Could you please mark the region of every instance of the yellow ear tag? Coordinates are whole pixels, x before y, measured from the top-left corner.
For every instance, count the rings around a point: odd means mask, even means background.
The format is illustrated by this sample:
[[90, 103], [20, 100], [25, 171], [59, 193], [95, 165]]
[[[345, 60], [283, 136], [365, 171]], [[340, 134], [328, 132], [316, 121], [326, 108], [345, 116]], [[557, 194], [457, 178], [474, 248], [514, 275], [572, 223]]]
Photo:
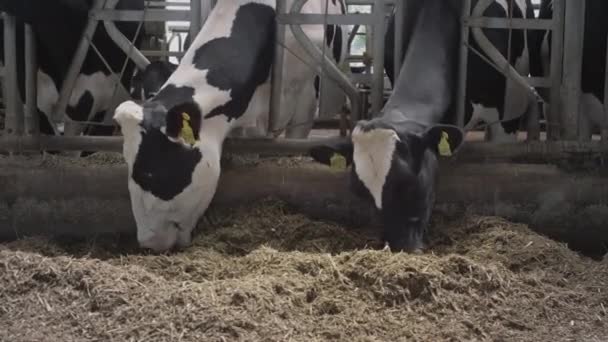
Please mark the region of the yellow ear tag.
[[446, 132], [442, 132], [442, 136], [440, 141], [438, 145], [439, 154], [442, 156], [451, 156], [452, 154], [451, 147], [449, 143], [449, 136]]
[[336, 153], [334, 153], [330, 160], [330, 165], [332, 169], [339, 170], [345, 170], [346, 168], [346, 161], [345, 157]]
[[186, 142], [191, 145], [194, 145], [196, 141], [194, 137], [193, 129], [190, 125], [190, 116], [186, 113], [182, 113], [182, 127], [180, 133], [180, 137]]

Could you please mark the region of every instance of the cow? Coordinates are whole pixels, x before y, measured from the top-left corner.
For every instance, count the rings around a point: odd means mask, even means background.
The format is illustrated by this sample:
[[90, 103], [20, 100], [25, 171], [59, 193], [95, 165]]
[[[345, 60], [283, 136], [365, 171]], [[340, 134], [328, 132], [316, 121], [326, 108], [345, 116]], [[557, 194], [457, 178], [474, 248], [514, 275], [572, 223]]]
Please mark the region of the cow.
[[[467, 67], [467, 75], [465, 109], [466, 130], [472, 130], [480, 121], [486, 125], [486, 140], [498, 142], [511, 142], [517, 140], [517, 133], [523, 118], [534, 114], [538, 110], [536, 95], [528, 88], [524, 88], [511, 79], [508, 79], [487, 62], [487, 57], [471, 32], [469, 39], [470, 46], [477, 51], [469, 51]], [[510, 34], [508, 30], [490, 29], [483, 29], [482, 31], [500, 54], [506, 57], [510, 48], [509, 62], [519, 74], [527, 77], [530, 73], [530, 66], [531, 52], [536, 43], [536, 30], [513, 30]], [[494, 0], [483, 12], [483, 16], [503, 18], [508, 17], [534, 19], [535, 15], [531, 0]], [[386, 51], [385, 58], [386, 72], [390, 82], [394, 83], [394, 35], [395, 15], [390, 18], [389, 27], [386, 37]], [[411, 31], [414, 21], [411, 13], [405, 13], [405, 32]], [[473, 8], [482, 1], [472, 1]], [[483, 58], [475, 52], [482, 52]]]
[[[341, 165], [335, 161], [344, 160], [344, 164], [350, 167], [351, 188], [355, 194], [370, 201], [379, 212], [383, 225], [383, 240], [394, 251], [418, 252], [424, 250], [426, 236], [435, 199], [439, 155], [450, 156], [457, 152], [464, 140], [464, 132], [454, 124], [455, 119], [461, 34], [459, 17], [462, 10], [462, 2], [457, 0], [409, 0], [404, 3], [403, 50], [403, 63], [397, 78], [393, 72], [394, 16], [390, 21], [386, 37], [387, 53], [386, 71], [393, 86], [393, 92], [379, 115], [371, 120], [363, 120], [357, 123], [349, 140], [323, 144], [310, 149], [310, 155], [318, 162], [328, 165]], [[496, 115], [504, 108], [503, 100], [506, 92], [505, 77], [489, 66], [481, 65], [481, 59], [470, 58], [468, 68], [467, 99], [469, 116], [475, 107], [493, 108]], [[486, 35], [505, 57], [508, 44], [508, 32], [486, 30]], [[505, 17], [514, 2], [494, 1], [485, 11], [484, 15]], [[513, 41], [512, 58], [522, 56], [517, 65], [526, 65], [525, 35], [513, 33], [520, 41]], [[527, 109], [531, 96], [521, 86], [521, 101]], [[476, 46], [473, 36], [472, 47]], [[524, 2], [517, 2], [518, 8]]]
[[[59, 93], [89, 18], [89, 12], [93, 6], [92, 1], [61, 0], [57, 1], [18, 0], [20, 1], [0, 1], [0, 10], [16, 17], [17, 23], [17, 73], [21, 100], [25, 101], [24, 23], [30, 24], [34, 33], [37, 50], [38, 71], [37, 80], [37, 101], [40, 120], [40, 130], [42, 134], [57, 134], [61, 132], [60, 126], [58, 132], [49, 118], [58, 100]], [[106, 111], [111, 108], [114, 94], [114, 76], [106, 67], [94, 50], [90, 48], [78, 76], [65, 113], [73, 121], [102, 121]], [[120, 73], [126, 60], [126, 55], [111, 39], [104, 27], [100, 23], [92, 39], [92, 44], [101, 52], [114, 73]], [[135, 39], [138, 26], [138, 22], [116, 22], [117, 29], [130, 40]], [[115, 9], [130, 10], [143, 10], [145, 0], [120, 0]], [[112, 135], [113, 127], [88, 126], [84, 133], [94, 135]], [[127, 90], [135, 65], [129, 60], [120, 81]], [[136, 46], [140, 45], [144, 31], [142, 27], [135, 41]], [[3, 62], [4, 54], [3, 48], [0, 52]]]
[[[350, 169], [351, 186], [354, 193], [371, 201], [379, 211], [383, 224], [383, 239], [392, 250], [419, 251], [424, 248], [424, 238], [434, 205], [439, 153], [455, 153], [463, 142], [463, 133], [458, 127], [443, 123], [453, 109], [454, 89], [456, 85], [459, 35], [458, 2], [442, 0], [409, 0], [402, 6], [407, 18], [416, 22], [407, 24], [403, 31], [405, 52], [400, 74], [394, 81], [394, 90], [379, 115], [372, 119], [359, 121], [354, 128], [350, 138], [343, 142], [329, 143], [311, 148], [310, 155], [319, 162], [330, 166], [335, 158], [344, 158]], [[439, 145], [447, 143], [451, 151], [439, 149]]]
[[[276, 40], [276, 23], [275, 2], [270, 0], [243, 0], [239, 1], [219, 1], [212, 11], [176, 69], [155, 96], [140, 105], [128, 100], [116, 108], [114, 118], [119, 125], [124, 136], [123, 155], [128, 167], [128, 185], [139, 245], [157, 252], [163, 252], [190, 245], [192, 231], [214, 196], [220, 174], [220, 160], [223, 142], [232, 129], [251, 122], [261, 122], [264, 128], [269, 107], [270, 89], [270, 74]], [[303, 55], [303, 51], [288, 29], [284, 44], [286, 48], [282, 101], [285, 105], [278, 125], [287, 132], [289, 124], [300, 117], [309, 117], [315, 110], [314, 89], [314, 73], [292, 53]], [[325, 29], [321, 25], [305, 26], [305, 33], [321, 48]], [[303, 8], [303, 13], [324, 13], [326, 1], [308, 1]], [[344, 6], [335, 0], [328, 0], [329, 13], [342, 13]]]
[[[583, 57], [582, 64], [580, 113], [586, 116], [593, 129], [608, 126], [604, 106], [604, 95], [606, 64], [606, 54], [608, 30], [608, 3], [604, 0], [587, 0], [585, 8], [585, 23], [583, 37]], [[550, 75], [550, 69], [552, 38], [551, 31], [538, 31], [541, 37], [536, 40], [536, 53], [531, 72], [533, 76], [546, 77]], [[551, 19], [553, 15], [553, 0], [542, 0], [539, 12], [539, 19]], [[537, 90], [545, 103], [549, 103], [550, 98], [545, 88]]]

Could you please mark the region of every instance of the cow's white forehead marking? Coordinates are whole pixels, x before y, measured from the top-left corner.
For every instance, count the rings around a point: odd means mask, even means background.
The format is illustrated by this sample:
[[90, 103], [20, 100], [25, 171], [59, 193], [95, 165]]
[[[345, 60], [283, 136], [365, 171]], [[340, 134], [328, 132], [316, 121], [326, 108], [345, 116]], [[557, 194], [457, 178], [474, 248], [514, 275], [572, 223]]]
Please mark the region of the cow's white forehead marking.
[[354, 144], [354, 155], [353, 155], [356, 172], [359, 178], [370, 192], [378, 209], [382, 209], [382, 193], [386, 178], [390, 170], [393, 158], [393, 154], [396, 148], [396, 142], [400, 140], [395, 131], [387, 129], [374, 129], [368, 132], [364, 132], [357, 126], [353, 131], [352, 136], [352, 140]]

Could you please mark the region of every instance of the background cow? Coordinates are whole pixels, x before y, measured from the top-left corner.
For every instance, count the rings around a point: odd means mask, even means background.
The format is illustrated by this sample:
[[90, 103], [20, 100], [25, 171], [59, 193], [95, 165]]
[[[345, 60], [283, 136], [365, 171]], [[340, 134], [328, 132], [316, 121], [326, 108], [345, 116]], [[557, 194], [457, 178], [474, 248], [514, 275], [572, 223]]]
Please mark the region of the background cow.
[[[40, 128], [42, 134], [55, 134], [48, 118], [57, 102], [60, 90], [88, 20], [93, 1], [60, 0], [56, 1], [20, 0], [16, 1], [0, 1], [0, 11], [7, 12], [17, 18], [17, 69], [19, 89], [23, 102], [25, 92], [24, 23], [30, 24], [35, 35], [37, 47], [38, 75], [38, 106], [40, 117]], [[78, 121], [102, 121], [106, 111], [111, 108], [114, 97], [114, 85], [113, 76], [96, 53], [90, 48], [78, 77], [66, 110], [69, 118]], [[93, 37], [92, 42], [102, 54], [115, 73], [120, 73], [125, 63], [126, 55], [111, 39], [100, 23]], [[116, 22], [117, 29], [129, 39], [133, 41], [139, 24], [135, 22]], [[144, 8], [144, 0], [120, 0], [115, 9], [141, 10]], [[111, 135], [113, 127], [89, 126], [85, 133], [96, 135]], [[129, 61], [121, 80], [123, 86], [128, 89], [135, 65]], [[139, 46], [144, 32], [142, 28], [134, 45]], [[4, 59], [3, 41], [0, 55]]]
[[[581, 85], [582, 91], [580, 113], [585, 115], [595, 129], [608, 126], [607, 115], [604, 110], [604, 96], [606, 61], [606, 48], [608, 32], [608, 2], [604, 0], [586, 0], [583, 46], [582, 74]], [[550, 75], [551, 47], [551, 31], [546, 32], [538, 31], [541, 36], [536, 41], [537, 46], [535, 50], [538, 55], [533, 59], [537, 63], [532, 64], [532, 71], [533, 76], [545, 77]], [[538, 18], [550, 20], [553, 16], [553, 0], [542, 0]], [[549, 103], [550, 99], [546, 89], [538, 89], [539, 93], [545, 102]]]
[[[158, 251], [165, 251], [175, 246], [189, 245], [194, 226], [205, 211], [214, 195], [220, 173], [220, 159], [223, 142], [230, 131], [236, 127], [255, 123], [265, 135], [270, 95], [270, 74], [275, 44], [275, 1], [219, 1], [177, 68], [157, 94], [141, 106], [129, 100], [115, 110], [115, 119], [120, 124], [124, 139], [123, 154], [129, 168], [129, 189], [132, 207], [138, 230], [139, 245]], [[307, 127], [289, 125], [315, 112], [314, 82], [315, 74], [292, 53], [305, 54], [288, 29], [285, 43], [286, 48], [283, 95], [284, 106], [279, 126], [293, 135], [306, 134]], [[304, 31], [320, 48], [323, 44], [324, 30], [322, 25], [306, 26]], [[308, 1], [303, 9], [303, 13], [324, 13], [326, 1]], [[343, 5], [334, 0], [328, 1], [329, 13], [343, 13]]]

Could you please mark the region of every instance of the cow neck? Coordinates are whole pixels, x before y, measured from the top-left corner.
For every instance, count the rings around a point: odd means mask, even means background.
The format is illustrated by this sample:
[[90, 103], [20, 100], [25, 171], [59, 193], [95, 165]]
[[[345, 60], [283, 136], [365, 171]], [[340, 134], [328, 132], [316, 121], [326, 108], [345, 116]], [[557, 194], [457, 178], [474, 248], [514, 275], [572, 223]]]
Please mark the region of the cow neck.
[[459, 35], [458, 10], [453, 1], [439, 0], [425, 0], [421, 8], [415, 28], [411, 33], [410, 41], [399, 76], [395, 84], [393, 92], [386, 105], [384, 112], [388, 114], [387, 119], [399, 122], [399, 112], [403, 121], [412, 121], [424, 126], [429, 126], [440, 122], [451, 104], [452, 100], [452, 90], [455, 86]]
[[199, 148], [204, 152], [204, 150], [211, 150], [217, 153], [218, 159], [221, 154], [223, 144], [228, 134], [235, 124], [236, 120], [232, 120], [228, 121], [226, 117], [222, 116], [211, 117], [202, 121], [199, 137], [200, 136]]

